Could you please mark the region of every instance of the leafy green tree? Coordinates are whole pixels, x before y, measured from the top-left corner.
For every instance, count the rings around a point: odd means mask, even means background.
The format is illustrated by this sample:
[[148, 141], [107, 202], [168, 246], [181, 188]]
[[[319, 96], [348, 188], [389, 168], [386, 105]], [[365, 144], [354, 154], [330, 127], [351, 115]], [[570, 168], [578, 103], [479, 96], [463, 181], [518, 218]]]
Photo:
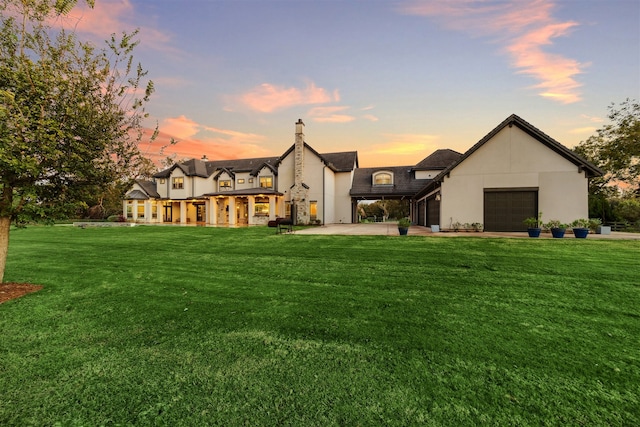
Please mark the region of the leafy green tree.
[[640, 180], [640, 104], [635, 100], [627, 99], [618, 106], [610, 104], [608, 117], [611, 122], [600, 129], [585, 141], [581, 142], [574, 150], [579, 153], [602, 169], [606, 173], [602, 179], [593, 181], [596, 186], [604, 186], [619, 182], [626, 186], [637, 188]]
[[[3, 282], [11, 222], [50, 221], [77, 211], [90, 198], [113, 189], [114, 185], [126, 186], [126, 179], [133, 177], [146, 162], [137, 147], [143, 135], [141, 122], [146, 116], [144, 106], [153, 90], [152, 82], [142, 85], [146, 73], [139, 64], [134, 64], [132, 53], [136, 45], [136, 33], [110, 37], [105, 48], [99, 50], [89, 43], [79, 41], [74, 33], [55, 29], [48, 25], [56, 16], [69, 12], [76, 2], [72, 0], [0, 0], [0, 283]], [[93, 8], [93, 0], [85, 0]]]

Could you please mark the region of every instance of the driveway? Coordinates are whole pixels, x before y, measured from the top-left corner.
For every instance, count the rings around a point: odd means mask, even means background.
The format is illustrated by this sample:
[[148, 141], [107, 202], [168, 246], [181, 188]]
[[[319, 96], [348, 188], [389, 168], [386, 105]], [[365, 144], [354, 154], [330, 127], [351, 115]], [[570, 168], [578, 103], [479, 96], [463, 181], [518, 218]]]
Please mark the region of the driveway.
[[[390, 222], [388, 223], [337, 224], [332, 224], [295, 230], [295, 234], [336, 235], [380, 235], [399, 236], [396, 223]], [[433, 233], [430, 228], [426, 227], [413, 225], [409, 229], [408, 235], [413, 236], [456, 237], [499, 237], [522, 238], [528, 238], [527, 232], [443, 232]], [[590, 234], [588, 239], [608, 239], [631, 240], [640, 240], [640, 233], [633, 233], [613, 232], [607, 235], [599, 234]], [[552, 238], [550, 233], [543, 233], [540, 238]], [[571, 231], [568, 231], [564, 238], [570, 237], [573, 238]]]

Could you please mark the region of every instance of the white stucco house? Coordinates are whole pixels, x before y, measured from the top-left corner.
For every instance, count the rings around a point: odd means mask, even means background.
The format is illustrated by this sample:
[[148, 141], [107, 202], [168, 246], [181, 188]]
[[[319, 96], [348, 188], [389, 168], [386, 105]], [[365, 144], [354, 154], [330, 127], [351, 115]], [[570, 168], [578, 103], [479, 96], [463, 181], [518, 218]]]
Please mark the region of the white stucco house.
[[441, 229], [450, 229], [453, 223], [481, 223], [487, 231], [516, 231], [525, 229], [522, 220], [543, 211], [545, 218], [568, 222], [588, 216], [588, 178], [602, 174], [599, 169], [516, 115], [511, 115], [464, 154], [446, 149], [437, 150], [414, 165], [359, 168], [357, 152], [351, 151], [321, 154], [305, 142], [304, 123], [300, 120], [296, 123], [294, 144], [279, 157], [213, 161], [193, 159], [173, 166], [156, 174], [151, 181], [137, 180], [123, 201], [123, 213], [128, 220], [145, 223], [166, 223], [220, 225], [259, 225], [278, 218], [291, 218], [296, 224], [323, 223], [349, 223], [357, 221], [357, 205], [361, 200], [390, 199], [405, 199], [410, 202], [413, 222], [423, 226], [439, 225]]

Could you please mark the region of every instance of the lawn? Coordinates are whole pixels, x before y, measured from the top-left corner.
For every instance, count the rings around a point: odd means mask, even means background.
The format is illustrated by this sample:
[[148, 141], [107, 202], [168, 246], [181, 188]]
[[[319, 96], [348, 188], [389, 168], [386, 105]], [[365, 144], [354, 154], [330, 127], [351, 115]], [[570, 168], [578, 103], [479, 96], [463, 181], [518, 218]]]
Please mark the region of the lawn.
[[433, 237], [276, 235], [270, 228], [233, 229], [184, 227], [81, 228], [67, 227], [32, 227], [12, 231], [5, 280], [44, 285], [40, 291], [0, 305], [0, 426], [52, 425], [73, 426], [336, 425], [640, 426], [640, 241], [454, 238]]

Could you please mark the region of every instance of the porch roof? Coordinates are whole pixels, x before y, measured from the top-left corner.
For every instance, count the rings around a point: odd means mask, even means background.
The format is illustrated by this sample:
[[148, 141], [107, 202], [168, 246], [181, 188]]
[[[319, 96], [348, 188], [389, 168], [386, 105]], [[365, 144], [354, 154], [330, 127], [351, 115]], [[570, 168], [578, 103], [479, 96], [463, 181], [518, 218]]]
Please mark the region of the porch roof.
[[202, 195], [203, 197], [218, 196], [256, 196], [263, 195], [267, 196], [270, 195], [283, 196], [283, 193], [277, 191], [273, 189], [263, 188], [258, 187], [256, 188], [251, 188], [235, 190], [230, 190], [207, 193]]

